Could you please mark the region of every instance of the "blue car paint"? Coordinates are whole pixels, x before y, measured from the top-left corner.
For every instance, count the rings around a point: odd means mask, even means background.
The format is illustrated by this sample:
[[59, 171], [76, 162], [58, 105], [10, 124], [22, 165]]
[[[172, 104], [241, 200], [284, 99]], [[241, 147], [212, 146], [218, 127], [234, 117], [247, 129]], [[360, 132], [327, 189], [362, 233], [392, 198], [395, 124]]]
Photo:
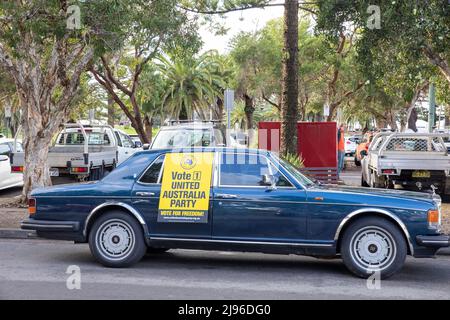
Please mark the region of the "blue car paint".
[[[81, 227], [77, 232], [77, 240], [87, 240], [83, 232], [88, 215], [97, 207], [108, 202], [120, 202], [135, 208], [146, 223], [148, 232], [147, 237], [173, 237], [195, 239], [230, 240], [263, 242], [265, 241], [297, 244], [328, 245], [336, 252], [336, 234], [344, 219], [353, 212], [363, 209], [369, 212], [373, 209], [378, 209], [388, 212], [402, 222], [408, 231], [414, 251], [419, 248], [415, 240], [415, 235], [438, 235], [438, 231], [428, 228], [427, 210], [436, 209], [436, 205], [429, 195], [412, 192], [377, 189], [342, 187], [326, 187], [320, 186], [304, 187], [283, 167], [278, 168], [294, 184], [295, 188], [281, 188], [271, 191], [264, 189], [217, 187], [212, 188], [212, 197], [207, 224], [156, 223], [159, 198], [159, 185], [143, 185], [136, 182], [145, 169], [159, 156], [173, 150], [150, 150], [136, 153], [102, 180], [98, 182], [73, 185], [62, 185], [34, 190], [30, 196], [37, 199], [37, 212], [32, 218], [36, 220], [65, 221], [75, 221], [80, 223]], [[277, 163], [277, 158], [269, 152], [249, 149], [237, 152], [258, 153]], [[200, 152], [231, 152], [227, 148], [203, 148], [190, 150]], [[217, 193], [234, 193], [239, 195], [239, 199], [215, 199]], [[135, 193], [144, 190], [155, 194], [149, 197], [140, 197]]]

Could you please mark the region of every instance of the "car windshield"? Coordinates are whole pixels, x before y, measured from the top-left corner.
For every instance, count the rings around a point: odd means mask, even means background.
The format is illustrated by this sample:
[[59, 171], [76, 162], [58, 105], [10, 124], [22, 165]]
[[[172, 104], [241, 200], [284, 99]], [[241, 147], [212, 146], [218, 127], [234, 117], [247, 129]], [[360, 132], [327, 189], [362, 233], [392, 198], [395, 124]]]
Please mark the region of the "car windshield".
[[[84, 135], [80, 132], [66, 132], [61, 134], [58, 140], [58, 144], [63, 145], [80, 145], [84, 144]], [[88, 139], [88, 145], [107, 145], [111, 143], [109, 137], [106, 133], [98, 132], [86, 132]]]
[[307, 177], [301, 173], [298, 169], [288, 162], [278, 157], [277, 158], [279, 162], [280, 160], [281, 165], [304, 186], [306, 187], [310, 187], [315, 185], [315, 183]]
[[209, 147], [212, 143], [212, 129], [174, 129], [172, 130], [161, 130], [156, 137], [152, 146], [153, 149], [166, 148], [173, 148], [196, 147]]

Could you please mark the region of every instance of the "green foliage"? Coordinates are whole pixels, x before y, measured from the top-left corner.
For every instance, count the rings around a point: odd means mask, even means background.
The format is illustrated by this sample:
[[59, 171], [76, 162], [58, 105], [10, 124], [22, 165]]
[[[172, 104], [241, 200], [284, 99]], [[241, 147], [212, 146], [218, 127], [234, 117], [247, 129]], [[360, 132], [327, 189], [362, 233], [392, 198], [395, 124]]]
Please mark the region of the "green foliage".
[[195, 114], [206, 120], [211, 105], [214, 104], [217, 97], [223, 97], [223, 91], [227, 86], [227, 82], [232, 78], [232, 71], [229, 67], [226, 60], [215, 52], [211, 51], [205, 53], [198, 57], [194, 56], [181, 58], [174, 57], [169, 54], [165, 56], [160, 56], [156, 65], [158, 72], [164, 84], [164, 92], [160, 101], [166, 114], [173, 117], [183, 119], [193, 119]]
[[[398, 74], [398, 79], [392, 79], [391, 84], [399, 84], [404, 87], [409, 88], [424, 80], [429, 78], [431, 74], [436, 74], [436, 70], [424, 53], [424, 49], [428, 48], [435, 54], [448, 61], [450, 57], [450, 6], [447, 0], [414, 1], [366, 0], [356, 2], [350, 1], [338, 1], [320, 0], [318, 3], [319, 13], [317, 21], [317, 29], [332, 39], [336, 39], [338, 33], [350, 24], [356, 25], [359, 29], [357, 46], [358, 50], [358, 59], [364, 70], [372, 81], [383, 78], [388, 74], [391, 78]], [[368, 11], [369, 5], [379, 5], [381, 15], [381, 29], [369, 29], [367, 22], [372, 12]], [[407, 101], [411, 92], [403, 92], [404, 97]]]
[[304, 166], [304, 161], [301, 156], [302, 155], [288, 153], [287, 154], [283, 156], [283, 159], [288, 162], [296, 168], [303, 168]]

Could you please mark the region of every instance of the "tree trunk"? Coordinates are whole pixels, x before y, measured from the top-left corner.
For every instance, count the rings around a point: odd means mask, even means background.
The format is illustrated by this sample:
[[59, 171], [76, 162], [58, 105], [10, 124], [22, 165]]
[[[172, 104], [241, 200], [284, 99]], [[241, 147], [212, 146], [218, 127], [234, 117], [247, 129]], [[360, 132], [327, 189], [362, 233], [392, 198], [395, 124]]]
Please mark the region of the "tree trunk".
[[254, 103], [254, 99], [248, 95], [246, 94], [244, 94], [245, 105], [244, 110], [246, 117], [246, 127], [249, 131], [250, 130], [253, 128], [253, 114], [255, 110]]
[[392, 111], [392, 108], [389, 113], [388, 123], [390, 126], [392, 130], [397, 131], [398, 129], [398, 128], [395, 116]]
[[424, 55], [427, 57], [431, 64], [436, 65], [447, 81], [450, 83], [450, 67], [448, 61], [440, 56], [438, 53], [434, 52], [435, 51], [431, 47], [427, 45], [423, 50]]
[[222, 121], [223, 121], [224, 109], [224, 103], [222, 99], [221, 98], [217, 98], [216, 104], [217, 106], [217, 120]]
[[149, 144], [150, 142], [149, 138], [147, 135], [144, 125], [142, 121], [138, 121], [134, 120], [135, 121], [131, 121], [131, 125], [139, 136], [140, 140], [145, 144]]
[[149, 143], [153, 142], [152, 141], [152, 132], [153, 122], [151, 118], [146, 114], [144, 117], [144, 125], [147, 138], [148, 136]]
[[407, 120], [407, 128], [416, 132], [418, 131], [416, 123], [418, 118], [417, 113], [417, 111], [414, 105], [413, 108], [412, 108], [409, 116]]
[[23, 199], [27, 199], [28, 196], [32, 189], [42, 187], [49, 186], [52, 184], [49, 172], [48, 161], [47, 163], [49, 147], [51, 142], [52, 136], [47, 135], [38, 139], [30, 139], [30, 132], [34, 132], [43, 130], [38, 128], [38, 124], [31, 122], [28, 129], [24, 128], [24, 144], [25, 160], [24, 158], [25, 169], [23, 174], [24, 184], [22, 194]]
[[421, 92], [427, 88], [430, 82], [426, 81], [425, 82], [417, 86], [411, 101], [406, 105], [407, 110], [407, 114], [406, 119], [407, 129], [410, 129], [417, 133], [417, 128], [416, 124], [418, 116], [417, 111], [415, 107], [416, 103], [420, 96]]
[[284, 9], [284, 43], [282, 69], [282, 90], [281, 113], [281, 143], [280, 150], [282, 154], [296, 154], [297, 150], [297, 131], [298, 111], [297, 106], [299, 90], [298, 85], [298, 0], [285, 0]]
[[115, 106], [114, 99], [110, 96], [112, 95], [108, 95], [108, 105], [107, 109], [108, 117], [108, 125], [114, 127], [115, 123]]
[[187, 111], [185, 107], [182, 107], [178, 116], [178, 120], [188, 120], [188, 115]]

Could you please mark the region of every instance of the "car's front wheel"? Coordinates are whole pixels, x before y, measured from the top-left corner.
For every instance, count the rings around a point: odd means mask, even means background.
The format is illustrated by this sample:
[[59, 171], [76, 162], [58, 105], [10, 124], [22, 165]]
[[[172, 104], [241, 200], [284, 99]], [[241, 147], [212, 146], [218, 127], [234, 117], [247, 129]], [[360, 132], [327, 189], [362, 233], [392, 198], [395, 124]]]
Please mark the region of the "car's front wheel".
[[121, 211], [111, 211], [100, 216], [93, 224], [89, 234], [89, 246], [92, 254], [100, 263], [108, 267], [128, 267], [140, 261], [145, 254], [147, 249], [142, 228], [138, 222], [131, 216]]
[[350, 225], [344, 234], [341, 243], [341, 255], [344, 263], [349, 270], [356, 275], [363, 278], [368, 278], [378, 272], [381, 279], [388, 278], [397, 272], [403, 267], [407, 253], [407, 244], [400, 230], [391, 222], [379, 217], [369, 217], [359, 219]]

